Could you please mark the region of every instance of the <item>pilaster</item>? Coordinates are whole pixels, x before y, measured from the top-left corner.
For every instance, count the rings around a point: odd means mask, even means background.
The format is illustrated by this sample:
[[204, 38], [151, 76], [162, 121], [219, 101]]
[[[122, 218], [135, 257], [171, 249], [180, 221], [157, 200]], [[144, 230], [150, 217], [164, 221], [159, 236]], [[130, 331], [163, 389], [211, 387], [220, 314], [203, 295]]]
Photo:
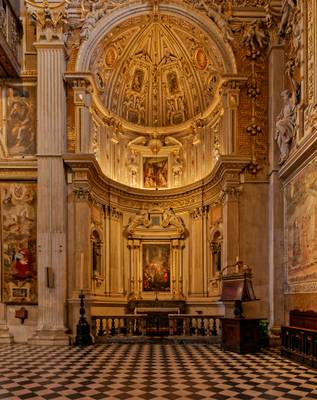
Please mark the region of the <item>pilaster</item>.
[[241, 191], [241, 187], [236, 184], [225, 184], [222, 190], [222, 194], [221, 198], [223, 206], [223, 267], [229, 265], [233, 265], [240, 256], [239, 239], [239, 226], [240, 222], [239, 213], [240, 215], [239, 206], [239, 198]]
[[278, 148], [274, 140], [275, 132], [276, 117], [279, 113], [282, 106], [282, 102], [280, 94], [285, 88], [285, 58], [284, 47], [280, 45], [276, 45], [271, 48], [269, 56], [269, 154], [269, 161], [270, 165], [269, 178], [269, 202], [268, 206], [269, 218], [269, 311], [269, 322], [271, 329], [277, 331], [284, 322], [284, 262], [283, 264], [284, 248], [283, 243], [284, 237], [283, 230], [284, 218], [283, 187], [278, 174], [279, 170], [278, 166], [279, 156]]
[[[63, 76], [66, 67], [64, 42], [62, 40], [62, 20], [57, 15], [55, 20], [52, 12], [47, 14], [41, 7], [31, 13], [38, 25], [38, 41], [34, 44], [37, 50], [38, 84], [37, 102], [38, 127], [38, 199], [37, 232], [38, 288], [39, 296], [38, 301], [39, 313], [38, 328], [34, 337], [28, 341], [32, 344], [56, 344], [65, 345], [69, 343], [66, 333], [66, 315], [65, 311], [67, 272], [66, 249], [66, 222], [67, 218], [66, 209], [66, 187], [65, 174], [62, 155], [66, 150], [66, 97]], [[47, 279], [49, 275], [54, 276], [52, 280]]]

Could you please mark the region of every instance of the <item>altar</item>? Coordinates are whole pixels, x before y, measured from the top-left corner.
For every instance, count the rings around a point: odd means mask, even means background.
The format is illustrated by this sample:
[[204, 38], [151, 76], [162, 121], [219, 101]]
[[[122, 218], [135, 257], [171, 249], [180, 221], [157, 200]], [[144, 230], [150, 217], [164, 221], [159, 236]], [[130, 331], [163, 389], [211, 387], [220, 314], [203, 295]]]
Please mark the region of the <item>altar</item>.
[[185, 301], [173, 300], [159, 300], [133, 300], [128, 303], [128, 312], [136, 314], [140, 314], [145, 315], [146, 327], [146, 335], [151, 336], [168, 336], [170, 327], [169, 326], [169, 314], [180, 314], [185, 312]]

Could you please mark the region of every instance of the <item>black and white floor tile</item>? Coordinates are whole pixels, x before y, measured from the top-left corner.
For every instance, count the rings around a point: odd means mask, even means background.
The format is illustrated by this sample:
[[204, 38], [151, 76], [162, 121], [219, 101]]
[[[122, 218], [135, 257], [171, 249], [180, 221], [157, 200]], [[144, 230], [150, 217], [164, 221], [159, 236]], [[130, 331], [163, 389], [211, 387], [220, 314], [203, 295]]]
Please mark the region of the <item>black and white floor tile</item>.
[[251, 399], [317, 399], [317, 372], [291, 362], [279, 356], [278, 351], [266, 351], [257, 354], [243, 355], [222, 351], [217, 345], [195, 344], [117, 344], [97, 345], [80, 349], [75, 347], [41, 347], [22, 345], [0, 345], [0, 399], [74, 399], [107, 399], [120, 400], [131, 399], [150, 400]]

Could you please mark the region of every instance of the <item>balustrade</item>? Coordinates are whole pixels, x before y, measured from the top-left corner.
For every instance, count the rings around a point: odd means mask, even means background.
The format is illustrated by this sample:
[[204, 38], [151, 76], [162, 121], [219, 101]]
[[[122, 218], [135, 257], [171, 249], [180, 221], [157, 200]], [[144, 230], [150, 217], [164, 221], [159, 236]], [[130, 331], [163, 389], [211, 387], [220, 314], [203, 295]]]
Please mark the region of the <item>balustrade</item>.
[[[153, 335], [153, 331], [147, 330], [149, 316], [146, 314], [128, 314], [124, 315], [92, 316], [92, 332], [96, 339], [102, 337], [111, 337], [118, 336], [122, 337], [127, 336], [142, 336]], [[209, 315], [185, 314], [169, 314], [167, 330], [170, 337], [215, 337], [219, 336], [220, 330], [220, 316]], [[163, 334], [167, 331], [162, 329]], [[158, 330], [158, 335], [161, 335]]]

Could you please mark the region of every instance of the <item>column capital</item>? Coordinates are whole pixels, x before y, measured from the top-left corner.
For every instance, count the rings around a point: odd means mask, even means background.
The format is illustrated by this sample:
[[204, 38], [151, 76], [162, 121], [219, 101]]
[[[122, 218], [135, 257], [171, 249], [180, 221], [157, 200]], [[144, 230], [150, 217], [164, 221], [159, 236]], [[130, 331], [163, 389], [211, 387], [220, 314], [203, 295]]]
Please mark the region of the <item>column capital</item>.
[[25, 0], [28, 12], [33, 22], [37, 28], [37, 37], [38, 43], [43, 42], [52, 42], [59, 41], [63, 44], [64, 28], [67, 23], [67, 15], [65, 9], [66, 1], [63, 1], [58, 4], [50, 5], [48, 0], [44, 0], [40, 3], [29, 0]]
[[240, 195], [242, 192], [242, 187], [239, 185], [237, 185], [225, 184], [222, 189], [220, 195], [220, 199], [223, 204], [230, 202], [237, 202], [239, 199]]

